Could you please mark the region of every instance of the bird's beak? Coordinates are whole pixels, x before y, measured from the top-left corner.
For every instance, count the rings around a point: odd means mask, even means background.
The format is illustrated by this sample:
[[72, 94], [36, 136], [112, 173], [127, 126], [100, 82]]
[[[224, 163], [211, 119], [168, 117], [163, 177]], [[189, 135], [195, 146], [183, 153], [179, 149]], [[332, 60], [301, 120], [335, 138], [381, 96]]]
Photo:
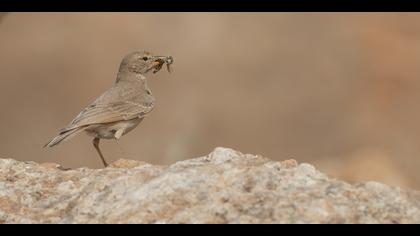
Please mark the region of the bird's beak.
[[165, 62], [166, 63], [167, 63], [171, 64], [173, 61], [173, 60], [172, 56], [154, 56], [153, 58], [157, 60], [161, 60]]

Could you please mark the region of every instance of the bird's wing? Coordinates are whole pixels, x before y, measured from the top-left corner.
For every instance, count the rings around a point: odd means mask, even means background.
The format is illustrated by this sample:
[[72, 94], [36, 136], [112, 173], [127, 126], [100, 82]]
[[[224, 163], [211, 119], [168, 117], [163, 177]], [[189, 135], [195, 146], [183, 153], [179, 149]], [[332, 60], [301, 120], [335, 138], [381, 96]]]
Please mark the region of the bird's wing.
[[84, 109], [71, 123], [59, 132], [65, 132], [72, 129], [88, 125], [94, 124], [109, 123], [118, 121], [127, 120], [133, 119], [139, 117], [144, 117], [148, 113], [153, 110], [154, 105], [153, 101], [153, 97], [147, 99], [129, 99], [125, 101], [117, 101], [110, 103], [101, 103], [100, 100], [95, 102], [89, 106]]

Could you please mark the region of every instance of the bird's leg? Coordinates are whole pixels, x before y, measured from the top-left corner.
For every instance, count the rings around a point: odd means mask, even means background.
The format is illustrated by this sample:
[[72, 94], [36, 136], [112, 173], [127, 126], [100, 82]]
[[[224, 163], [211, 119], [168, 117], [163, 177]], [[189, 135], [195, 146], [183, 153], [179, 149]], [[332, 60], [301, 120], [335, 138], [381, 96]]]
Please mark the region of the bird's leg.
[[99, 155], [102, 161], [104, 166], [107, 167], [108, 165], [108, 164], [104, 158], [99, 148], [99, 143], [100, 139], [96, 137], [93, 140], [93, 144]]

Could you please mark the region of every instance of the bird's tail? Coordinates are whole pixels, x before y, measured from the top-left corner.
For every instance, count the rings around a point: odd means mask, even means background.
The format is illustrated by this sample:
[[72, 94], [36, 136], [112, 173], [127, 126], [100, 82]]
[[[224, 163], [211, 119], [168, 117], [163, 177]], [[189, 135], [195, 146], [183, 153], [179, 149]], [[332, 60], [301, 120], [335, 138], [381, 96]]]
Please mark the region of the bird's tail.
[[50, 141], [43, 146], [44, 147], [52, 147], [60, 143], [60, 142], [68, 140], [72, 138], [79, 133], [85, 130], [87, 128], [85, 127], [79, 127], [73, 129], [61, 132], [60, 133], [60, 134], [55, 137]]

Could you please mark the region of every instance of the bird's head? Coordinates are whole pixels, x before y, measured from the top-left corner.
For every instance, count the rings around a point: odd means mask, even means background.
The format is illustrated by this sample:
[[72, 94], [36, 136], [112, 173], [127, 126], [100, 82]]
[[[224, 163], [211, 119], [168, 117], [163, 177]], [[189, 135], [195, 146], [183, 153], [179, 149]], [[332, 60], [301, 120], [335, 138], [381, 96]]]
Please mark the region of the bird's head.
[[173, 62], [173, 58], [170, 56], [156, 56], [148, 52], [134, 52], [125, 56], [122, 61], [120, 65], [119, 72], [128, 72], [145, 75], [150, 71], [154, 73], [158, 72], [165, 63], [169, 72], [170, 72], [170, 66]]

